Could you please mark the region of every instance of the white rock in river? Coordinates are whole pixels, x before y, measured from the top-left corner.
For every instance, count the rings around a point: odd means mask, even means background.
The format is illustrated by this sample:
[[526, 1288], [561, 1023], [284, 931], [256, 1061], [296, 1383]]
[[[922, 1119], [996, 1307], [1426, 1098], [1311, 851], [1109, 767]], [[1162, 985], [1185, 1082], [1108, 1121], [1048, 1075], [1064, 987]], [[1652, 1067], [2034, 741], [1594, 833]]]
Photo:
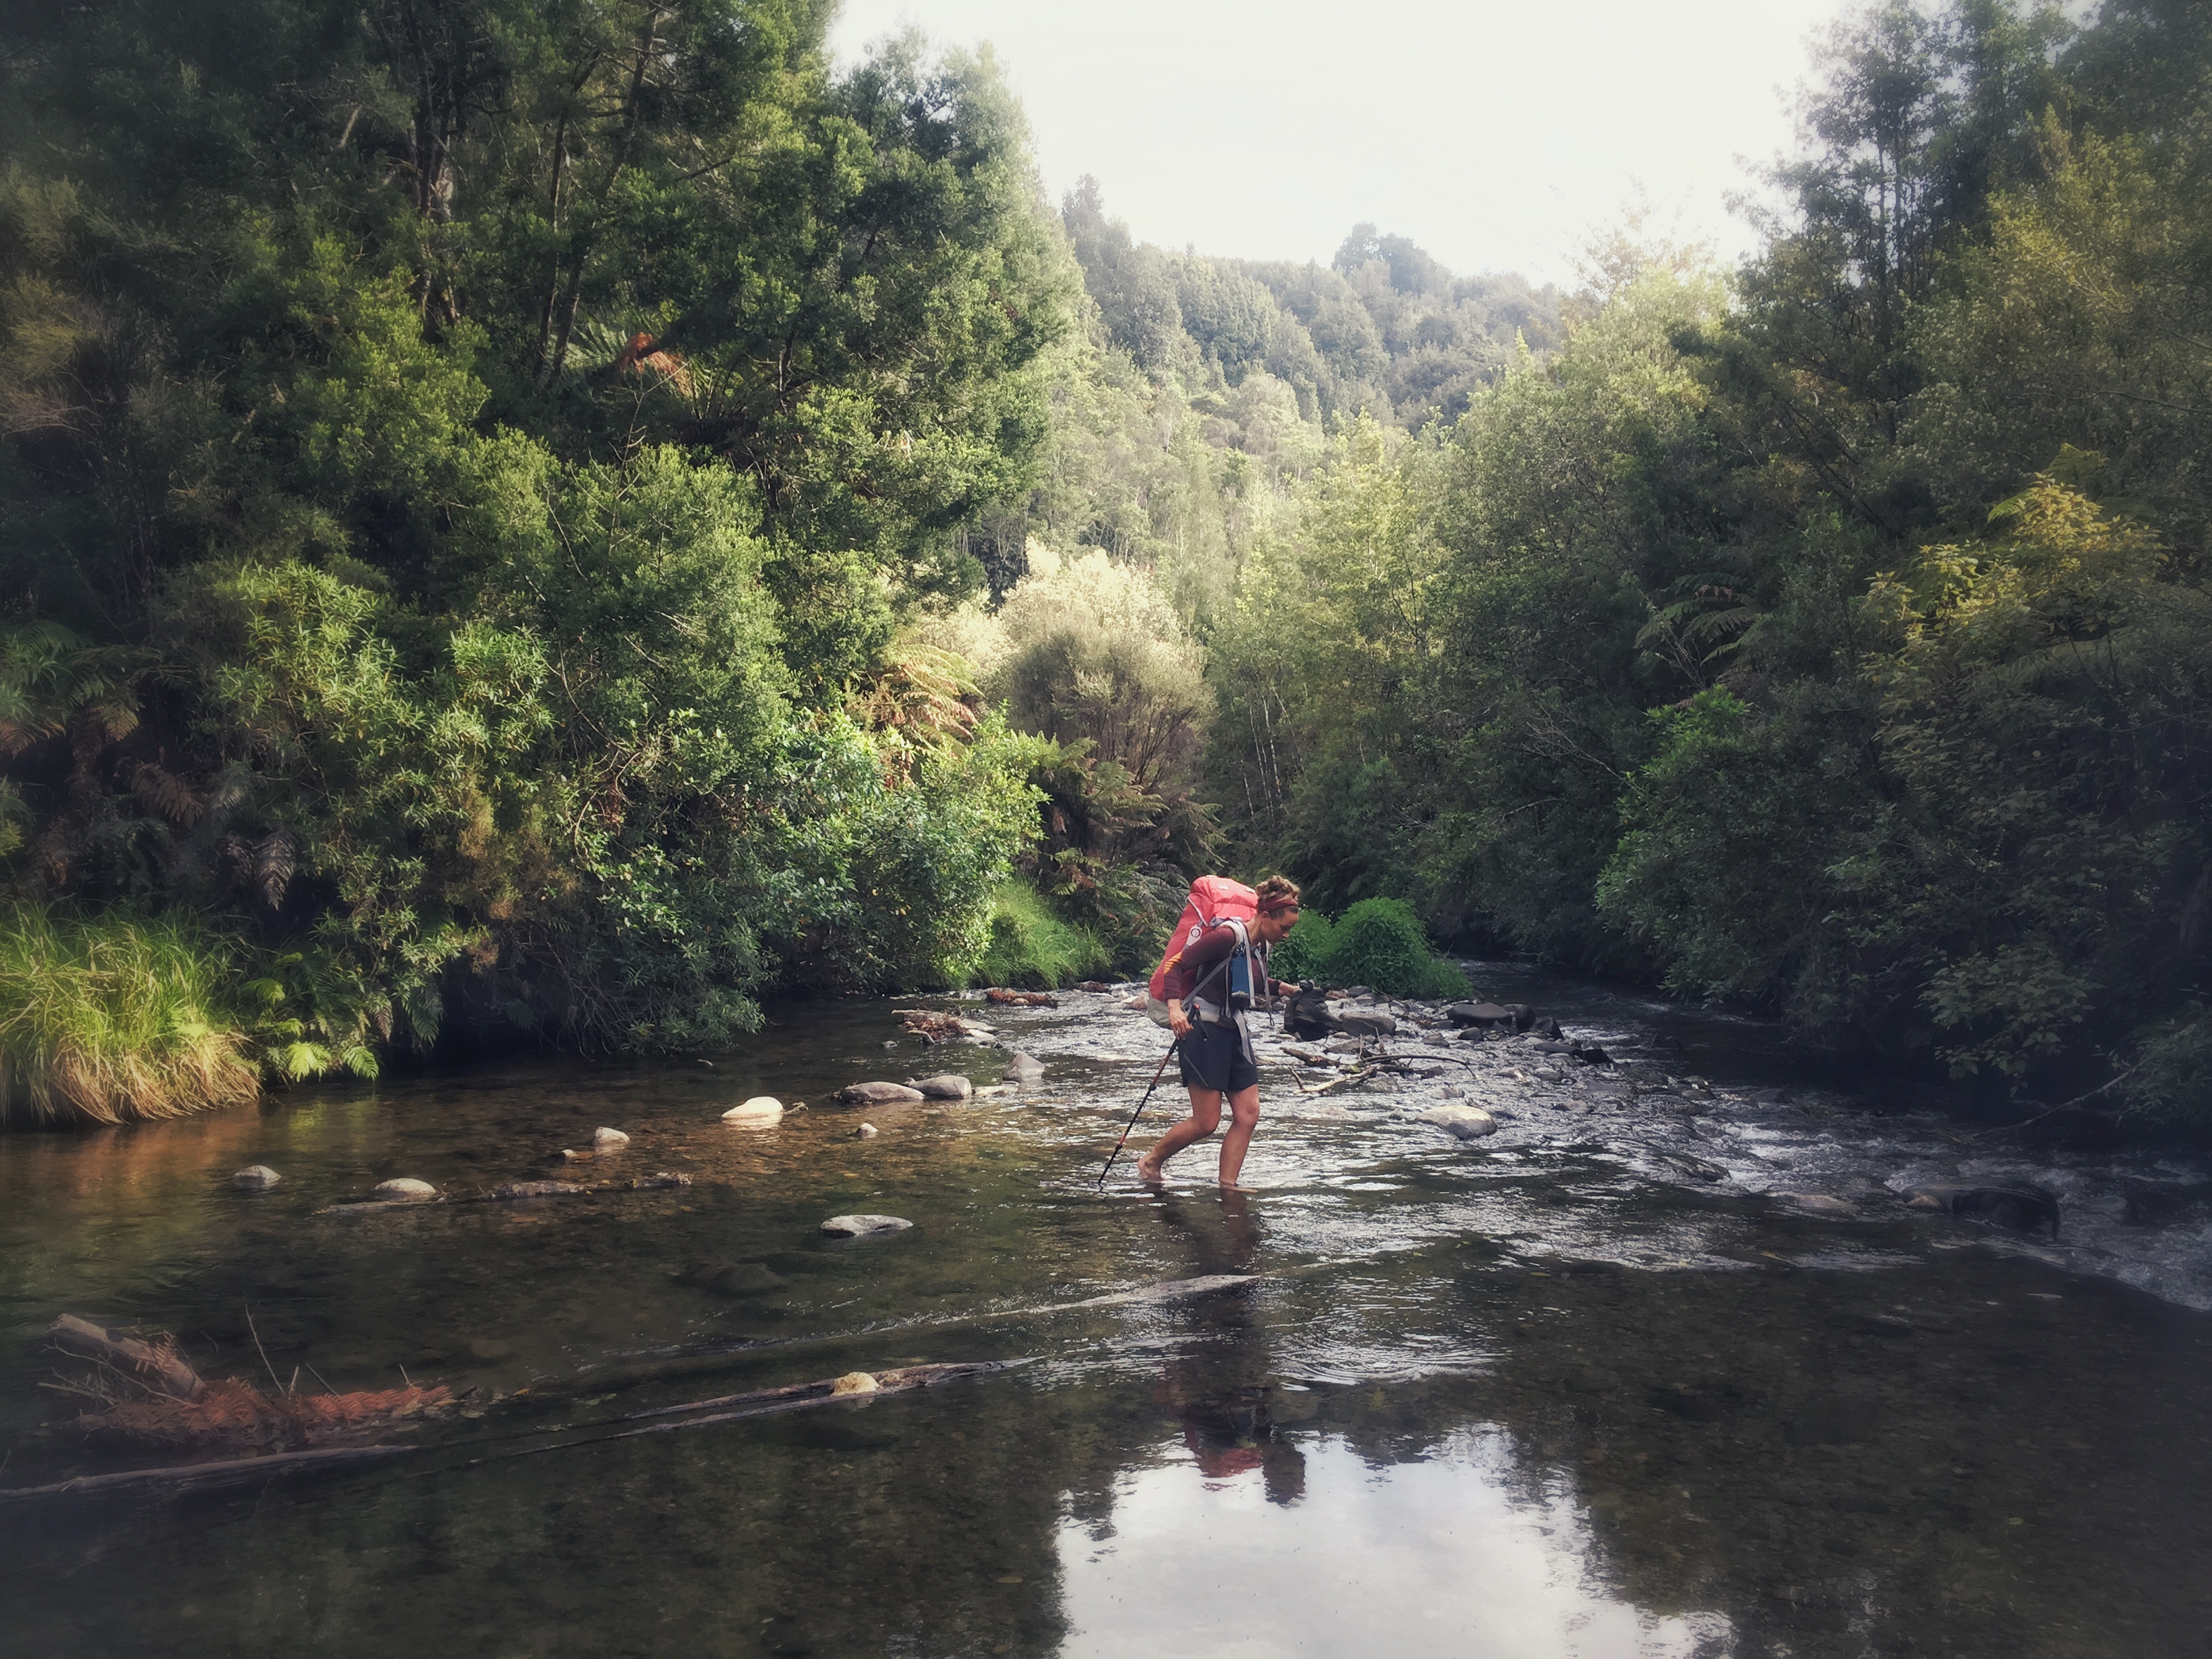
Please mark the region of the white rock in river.
[[918, 1090], [924, 1097], [933, 1099], [967, 1099], [974, 1094], [974, 1085], [967, 1076], [957, 1074], [942, 1074], [917, 1080], [911, 1086]]
[[592, 1139], [594, 1146], [602, 1152], [617, 1150], [629, 1144], [630, 1137], [625, 1133], [613, 1128], [602, 1127], [595, 1130]]
[[400, 1201], [418, 1201], [436, 1198], [438, 1190], [430, 1183], [416, 1178], [396, 1178], [380, 1182], [374, 1188], [373, 1196], [378, 1200]]
[[1007, 1081], [1034, 1082], [1042, 1079], [1044, 1068], [1040, 1061], [1025, 1053], [1016, 1050], [1010, 1057], [1006, 1077]]
[[1491, 1114], [1479, 1108], [1459, 1104], [1443, 1104], [1420, 1114], [1419, 1121], [1441, 1127], [1459, 1139], [1472, 1139], [1495, 1133], [1498, 1125]]
[[721, 1121], [727, 1123], [757, 1127], [769, 1127], [778, 1123], [786, 1111], [782, 1103], [775, 1097], [763, 1095], [750, 1097], [721, 1114]]
[[820, 1231], [826, 1236], [845, 1237], [864, 1237], [885, 1236], [911, 1229], [915, 1224], [902, 1218], [877, 1214], [848, 1214], [830, 1218], [821, 1224]]
[[868, 1139], [877, 1137], [879, 1132], [872, 1123], [862, 1122], [854, 1132], [854, 1139]]
[[258, 1164], [238, 1170], [231, 1178], [232, 1187], [243, 1191], [264, 1191], [279, 1183], [283, 1176], [266, 1166]]

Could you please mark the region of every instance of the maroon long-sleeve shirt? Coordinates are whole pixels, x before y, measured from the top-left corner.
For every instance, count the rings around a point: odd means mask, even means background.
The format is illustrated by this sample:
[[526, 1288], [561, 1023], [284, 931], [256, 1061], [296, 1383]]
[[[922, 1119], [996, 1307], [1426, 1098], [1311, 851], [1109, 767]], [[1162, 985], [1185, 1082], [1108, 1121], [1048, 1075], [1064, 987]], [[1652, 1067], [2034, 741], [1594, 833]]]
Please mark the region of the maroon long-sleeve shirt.
[[[1206, 979], [1209, 970], [1231, 955], [1236, 945], [1236, 930], [1225, 923], [1217, 923], [1200, 936], [1196, 943], [1187, 948], [1165, 978], [1165, 989], [1170, 1001], [1187, 1000], [1199, 980]], [[1224, 972], [1212, 976], [1205, 985], [1205, 1000], [1218, 1005], [1226, 1000], [1228, 974]], [[1255, 938], [1253, 943], [1257, 958], [1255, 981], [1265, 972], [1266, 946]], [[1279, 981], [1269, 981], [1272, 993], [1279, 994], [1286, 988]]]

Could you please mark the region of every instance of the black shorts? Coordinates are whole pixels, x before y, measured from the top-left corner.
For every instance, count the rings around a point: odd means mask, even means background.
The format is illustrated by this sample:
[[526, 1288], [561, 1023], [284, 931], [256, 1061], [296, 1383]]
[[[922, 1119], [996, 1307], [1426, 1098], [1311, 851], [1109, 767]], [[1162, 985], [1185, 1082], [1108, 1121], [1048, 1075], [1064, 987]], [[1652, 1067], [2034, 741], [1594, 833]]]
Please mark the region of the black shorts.
[[1182, 1040], [1178, 1051], [1181, 1079], [1186, 1085], [1233, 1094], [1259, 1083], [1256, 1064], [1245, 1054], [1243, 1035], [1235, 1024], [1198, 1021]]

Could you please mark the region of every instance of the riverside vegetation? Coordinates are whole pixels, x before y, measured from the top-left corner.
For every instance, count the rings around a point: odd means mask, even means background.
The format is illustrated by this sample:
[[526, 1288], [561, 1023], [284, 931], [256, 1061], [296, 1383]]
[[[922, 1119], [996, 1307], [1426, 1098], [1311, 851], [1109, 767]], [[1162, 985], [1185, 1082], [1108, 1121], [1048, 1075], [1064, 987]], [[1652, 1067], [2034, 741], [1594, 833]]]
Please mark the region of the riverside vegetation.
[[897, 38], [838, 70], [811, 2], [118, 0], [0, 22], [0, 744], [8, 925], [0, 929], [0, 1051], [15, 1110], [94, 1119], [214, 1105], [282, 1078], [501, 1038], [632, 1050], [714, 1048], [754, 1026], [763, 992], [1056, 981], [1143, 965], [1192, 872], [1279, 867], [1308, 884], [1307, 969], [1446, 993], [1420, 930], [1778, 1012], [1804, 1042], [2042, 1098], [2212, 1120], [2205, 952], [2212, 939], [2212, 614], [2203, 560], [2212, 479], [2212, 10], [2198, 0], [2112, 0], [2085, 21], [2001, 0], [1855, 12], [1819, 47], [1797, 153], [1766, 177], [1761, 248], [1737, 270], [1631, 229], [1593, 245], [1577, 292], [1449, 272], [1407, 239], [1358, 226], [1327, 267], [1174, 253], [1134, 241], [1088, 180], [1051, 210], [993, 60]]

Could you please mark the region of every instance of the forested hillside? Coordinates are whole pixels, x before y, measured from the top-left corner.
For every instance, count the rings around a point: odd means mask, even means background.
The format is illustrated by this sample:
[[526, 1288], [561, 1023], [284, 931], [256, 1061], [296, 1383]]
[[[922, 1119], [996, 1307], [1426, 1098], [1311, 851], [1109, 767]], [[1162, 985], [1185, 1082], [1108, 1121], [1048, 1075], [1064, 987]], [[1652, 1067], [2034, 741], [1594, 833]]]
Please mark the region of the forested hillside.
[[1356, 226], [1328, 265], [1262, 263], [1135, 242], [1091, 179], [1049, 204], [992, 58], [903, 40], [838, 71], [811, 0], [109, 1], [0, 22], [0, 810], [9, 921], [0, 935], [0, 1089], [33, 1115], [147, 1114], [244, 1097], [265, 1079], [494, 1041], [682, 1050], [737, 1041], [763, 993], [1062, 978], [1142, 963], [1192, 872], [1283, 868], [1328, 913], [1376, 895], [1411, 901], [1437, 933], [1780, 1012], [1808, 1042], [2052, 1097], [2202, 1115], [2212, 890], [2212, 614], [2203, 558], [2212, 496], [2212, 8], [2180, 0], [2112, 0], [2085, 26], [1996, 0], [1855, 14], [1812, 64], [1802, 151], [1776, 172], [1761, 251], [1738, 270], [1627, 235], [1593, 252], [1579, 293], [1446, 270], [1407, 237]]

